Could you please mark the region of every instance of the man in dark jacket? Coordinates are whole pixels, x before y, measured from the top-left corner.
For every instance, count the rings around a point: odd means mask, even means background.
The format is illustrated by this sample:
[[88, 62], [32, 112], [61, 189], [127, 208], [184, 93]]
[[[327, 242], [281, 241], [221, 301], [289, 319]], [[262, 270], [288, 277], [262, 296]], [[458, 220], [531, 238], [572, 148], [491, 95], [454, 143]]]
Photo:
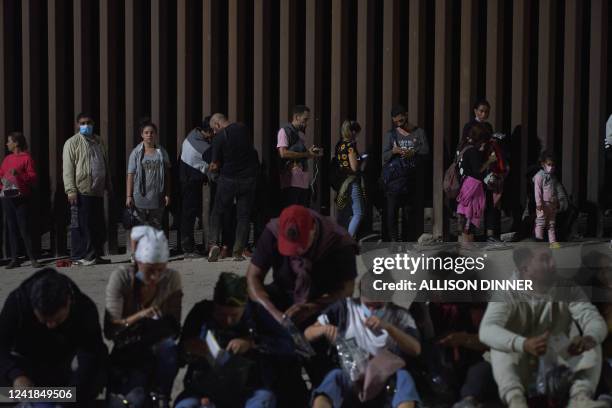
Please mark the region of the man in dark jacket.
[[180, 175], [182, 207], [181, 216], [181, 244], [186, 258], [196, 258], [194, 236], [194, 225], [196, 217], [202, 213], [202, 188], [208, 181], [208, 169], [212, 156], [212, 140], [214, 133], [209, 125], [210, 115], [202, 121], [201, 126], [193, 129], [183, 141], [179, 167]]
[[107, 349], [103, 342], [97, 309], [93, 301], [79, 290], [75, 283], [66, 276], [50, 268], [46, 268], [39, 271], [24, 281], [17, 289], [10, 293], [0, 314], [0, 386], [15, 387], [33, 386], [40, 387], [50, 386], [76, 387], [76, 397], [81, 407], [88, 407], [103, 388]]

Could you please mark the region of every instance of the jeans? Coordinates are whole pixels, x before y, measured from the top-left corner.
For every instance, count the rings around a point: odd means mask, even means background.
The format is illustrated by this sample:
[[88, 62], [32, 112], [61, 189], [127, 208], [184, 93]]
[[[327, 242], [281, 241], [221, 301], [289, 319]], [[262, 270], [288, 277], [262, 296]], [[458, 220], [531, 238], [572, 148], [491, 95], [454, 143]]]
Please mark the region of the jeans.
[[104, 202], [102, 197], [89, 196], [78, 194], [77, 199], [78, 225], [71, 225], [71, 260], [78, 260], [82, 259], [91, 260], [95, 259], [103, 254], [103, 245], [105, 241], [106, 232], [104, 212]]
[[196, 217], [202, 212], [202, 181], [189, 181], [181, 184], [181, 223], [180, 227], [181, 235], [181, 245], [184, 252], [195, 252], [194, 231], [194, 225]]
[[[245, 403], [244, 408], [276, 408], [276, 399], [274, 395], [271, 391], [264, 389], [257, 389], [253, 394]], [[200, 399], [195, 397], [190, 397], [183, 399], [179, 400], [179, 402], [174, 405], [174, 408], [198, 408], [202, 407], [200, 404]], [[214, 404], [214, 400], [212, 403]]]
[[294, 205], [300, 205], [309, 208], [310, 206], [310, 189], [306, 188], [292, 187], [286, 187], [281, 190], [281, 210], [289, 206]]
[[218, 181], [217, 191], [215, 197], [215, 202], [210, 224], [210, 245], [215, 245], [219, 243], [219, 236], [223, 223], [223, 218], [226, 211], [232, 207], [234, 200], [236, 200], [237, 225], [233, 250], [234, 255], [241, 255], [248, 242], [250, 227], [250, 217], [251, 209], [254, 203], [256, 188], [256, 178], [236, 179], [221, 176]]
[[[386, 216], [389, 241], [395, 242], [400, 241], [413, 242], [417, 239], [415, 227], [415, 221], [417, 216], [414, 193], [387, 193], [387, 211]], [[402, 237], [398, 236], [398, 210], [402, 207]], [[422, 217], [421, 213], [419, 216]]]
[[[323, 394], [330, 399], [334, 408], [340, 408], [345, 400], [353, 390], [353, 386], [348, 375], [344, 373], [341, 369], [334, 369], [327, 375], [323, 381], [313, 392], [313, 397]], [[420, 401], [416, 386], [412, 377], [408, 371], [401, 369], [396, 372], [396, 390], [392, 400], [392, 407], [396, 408], [401, 404], [405, 402]]]
[[2, 200], [7, 222], [8, 229], [10, 236], [10, 241], [11, 259], [18, 259], [18, 249], [19, 237], [22, 238], [27, 255], [31, 260], [35, 259], [33, 251], [28, 220], [28, 211], [29, 199], [22, 197], [18, 198], [3, 198]]
[[[113, 368], [114, 374], [109, 387], [109, 392], [126, 395], [131, 393], [135, 395], [139, 394], [138, 389], [148, 391], [155, 391], [167, 396], [171, 395], [173, 384], [179, 368], [178, 352], [178, 348], [173, 339], [168, 338], [159, 342], [151, 348], [153, 361], [145, 361], [141, 364], [137, 363], [133, 363], [128, 366], [119, 365]], [[145, 399], [139, 398], [138, 402], [132, 401], [135, 408], [139, 408], [144, 403]], [[154, 383], [150, 384], [149, 378], [154, 378]]]
[[361, 187], [359, 183], [356, 182], [352, 184], [351, 188], [352, 210], [353, 212], [351, 220], [349, 224], [348, 231], [351, 236], [355, 237], [358, 231], [359, 226], [363, 217], [363, 204]]

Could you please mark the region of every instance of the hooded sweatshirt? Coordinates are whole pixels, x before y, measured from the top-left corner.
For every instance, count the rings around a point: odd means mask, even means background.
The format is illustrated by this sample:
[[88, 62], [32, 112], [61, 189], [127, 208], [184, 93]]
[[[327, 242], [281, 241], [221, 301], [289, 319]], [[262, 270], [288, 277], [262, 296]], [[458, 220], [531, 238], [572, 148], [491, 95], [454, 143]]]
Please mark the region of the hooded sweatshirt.
[[49, 329], [38, 321], [33, 311], [30, 300], [33, 283], [50, 273], [58, 273], [49, 269], [43, 269], [24, 281], [19, 287], [10, 293], [0, 314], [0, 383], [12, 383], [17, 376], [32, 375], [11, 354], [17, 353], [30, 364], [49, 367], [69, 366], [77, 351], [86, 352], [102, 360], [107, 356], [107, 349], [103, 341], [96, 305], [91, 299], [81, 292], [74, 282], [69, 279], [72, 293], [72, 301], [69, 317], [61, 325], [54, 329]]

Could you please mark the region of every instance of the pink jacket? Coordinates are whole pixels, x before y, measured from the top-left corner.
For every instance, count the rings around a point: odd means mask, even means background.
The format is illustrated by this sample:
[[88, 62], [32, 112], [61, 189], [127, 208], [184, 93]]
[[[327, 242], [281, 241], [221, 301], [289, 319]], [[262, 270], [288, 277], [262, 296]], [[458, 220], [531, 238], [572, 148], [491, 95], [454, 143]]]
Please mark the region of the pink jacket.
[[547, 173], [542, 169], [537, 172], [533, 179], [535, 191], [535, 202], [537, 207], [541, 207], [550, 203], [558, 201], [557, 190], [556, 185], [557, 181], [554, 175]]

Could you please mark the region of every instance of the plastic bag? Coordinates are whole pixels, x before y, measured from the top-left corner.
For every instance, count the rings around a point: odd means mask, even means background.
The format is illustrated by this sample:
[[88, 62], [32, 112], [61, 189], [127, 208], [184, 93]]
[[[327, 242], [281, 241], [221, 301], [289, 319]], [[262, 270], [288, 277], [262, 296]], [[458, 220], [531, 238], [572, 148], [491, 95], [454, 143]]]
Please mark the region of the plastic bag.
[[344, 372], [348, 374], [351, 381], [356, 382], [363, 378], [365, 373], [369, 357], [368, 353], [360, 348], [357, 344], [354, 338], [345, 339], [339, 338], [336, 343], [340, 364]]
[[549, 337], [548, 342], [547, 352], [539, 358], [538, 369], [536, 376], [536, 391], [537, 395], [562, 396], [569, 392], [570, 387], [573, 374], [570, 367], [559, 362], [559, 357], [567, 361], [568, 355], [567, 351], [570, 342], [568, 338], [565, 334], [557, 334]]

